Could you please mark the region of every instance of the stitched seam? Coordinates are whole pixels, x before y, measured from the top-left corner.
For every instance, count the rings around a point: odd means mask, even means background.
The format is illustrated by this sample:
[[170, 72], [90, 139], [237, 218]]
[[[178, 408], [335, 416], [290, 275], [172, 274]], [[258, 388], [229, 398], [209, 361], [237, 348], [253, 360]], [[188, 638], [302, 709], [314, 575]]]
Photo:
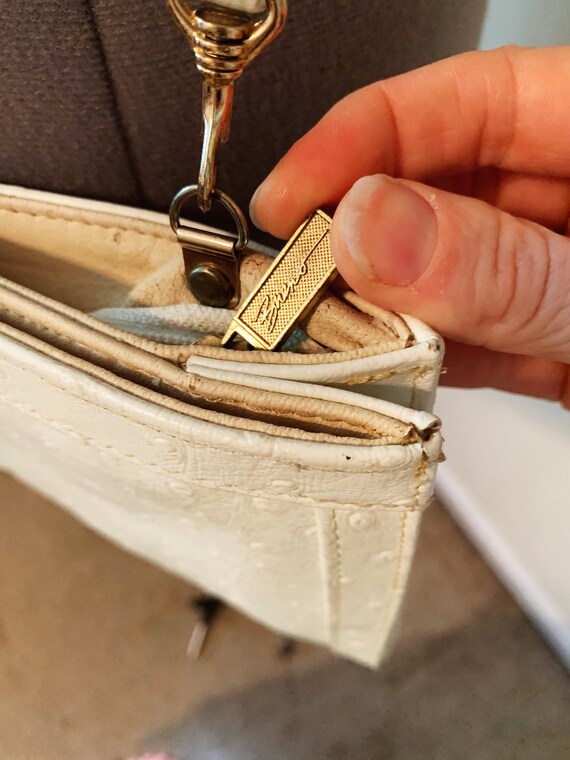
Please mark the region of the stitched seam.
[[[377, 438], [380, 440], [389, 436], [389, 434], [380, 432], [371, 428], [363, 426], [353, 429], [347, 426], [345, 421], [340, 419], [329, 417], [319, 414], [317, 420], [325, 425], [330, 424], [333, 426], [341, 427], [345, 432], [354, 434], [345, 437], [357, 437], [358, 432], [363, 436], [367, 435], [371, 438]], [[301, 422], [309, 422], [311, 418], [296, 413], [292, 410], [281, 413], [267, 407], [253, 407], [244, 401], [240, 401], [240, 406], [245, 409], [259, 415], [263, 413], [270, 415], [274, 415], [279, 419], [290, 419]], [[222, 397], [199, 396], [212, 404], [227, 405], [230, 403]], [[391, 444], [394, 445], [406, 445], [404, 444]], [[343, 438], [339, 434], [338, 438]], [[369, 440], [364, 437], [363, 440]]]
[[[157, 385], [157, 378], [141, 367], [132, 368], [123, 364], [125, 371], [132, 375], [138, 375], [147, 380], [150, 386], [142, 386], [152, 390], [161, 387], [186, 394], [192, 398], [202, 400], [213, 405], [231, 405], [228, 400], [218, 396], [207, 395], [191, 388], [177, 387], [167, 381], [160, 380]], [[329, 424], [334, 427], [340, 427], [343, 431], [354, 434], [345, 437], [356, 437], [358, 433], [382, 440], [391, 436], [365, 424], [351, 428], [344, 419], [318, 414], [318, 420], [324, 425]], [[74, 343], [99, 356], [99, 349], [93, 347], [77, 337], [72, 338], [53, 327], [44, 328], [45, 326], [12, 309], [8, 306], [0, 303], [0, 311], [11, 315], [17, 320], [48, 330], [50, 334], [60, 337], [69, 343]], [[257, 415], [265, 414], [274, 416], [280, 419], [291, 419], [295, 421], [306, 423], [311, 421], [309, 416], [296, 413], [292, 410], [282, 413], [265, 406], [254, 406], [242, 399], [239, 406]], [[129, 382], [133, 382], [115, 370], [101, 367]], [[190, 384], [191, 372], [184, 374]], [[191, 402], [183, 399], [182, 402], [192, 406]], [[84, 361], [92, 361], [81, 357], [77, 357]], [[393, 445], [406, 445], [402, 443]]]
[[65, 225], [71, 225], [78, 224], [83, 226], [112, 231], [118, 231], [130, 233], [138, 236], [151, 238], [172, 243], [172, 241], [167, 233], [161, 234], [149, 232], [145, 232], [124, 226], [116, 225], [108, 225], [97, 222], [88, 221], [83, 219], [66, 219], [60, 215], [37, 212], [33, 212], [23, 211], [11, 208], [1, 207], [0, 211], [10, 214], [49, 220]]
[[[145, 429], [149, 429], [161, 434], [173, 437], [170, 433], [165, 433], [162, 429], [153, 427], [145, 423], [138, 422], [131, 417], [124, 415], [117, 411], [104, 406], [77, 394], [61, 386], [56, 384], [42, 374], [36, 371], [20, 365], [16, 364], [5, 357], [3, 361], [14, 368], [28, 373], [38, 377], [51, 387], [90, 405], [129, 422]], [[209, 446], [205, 444], [200, 444], [191, 439], [179, 436], [175, 439], [185, 442], [194, 447], [228, 452], [228, 449], [221, 447]], [[347, 471], [343, 469], [331, 469], [317, 470], [312, 467], [305, 466], [300, 463], [296, 463], [296, 468], [309, 471], [339, 473], [346, 473]], [[257, 457], [253, 455], [240, 452], [240, 456], [258, 461], [269, 461], [276, 464], [281, 462], [278, 460]], [[368, 472], [368, 470], [351, 470], [350, 473], [361, 474]], [[400, 465], [396, 464], [391, 467], [384, 467], [385, 470], [400, 469]], [[413, 444], [386, 444], [387, 446], [394, 445], [398, 446], [415, 445]], [[7, 397], [3, 397], [8, 401]]]
[[[387, 380], [393, 377], [411, 372], [419, 373], [419, 378], [425, 373], [434, 369], [432, 366], [424, 365], [420, 365], [416, 367], [404, 367], [387, 371], [364, 376], [364, 375], [353, 377], [344, 382], [348, 385], [358, 384]], [[414, 383], [415, 383], [418, 378], [414, 378]]]
[[392, 590], [395, 592], [398, 587], [398, 582], [400, 577], [404, 544], [404, 541], [407, 524], [408, 512], [402, 514], [399, 537], [399, 544], [396, 568], [393, 579]]
[[[119, 450], [109, 445], [98, 444], [96, 440], [82, 435], [75, 430], [37, 412], [34, 408], [20, 402], [12, 400], [4, 396], [0, 396], [0, 400], [28, 414], [41, 422], [50, 424], [54, 429], [67, 434], [81, 441], [92, 448], [103, 452], [110, 451], [127, 460], [156, 471], [167, 477], [187, 486], [188, 480], [176, 477], [173, 473], [151, 462], [145, 462], [134, 455]], [[262, 491], [246, 490], [237, 486], [224, 485], [206, 478], [198, 478], [192, 473], [192, 482], [200, 482], [214, 489], [226, 490], [252, 496], [274, 497], [288, 501], [297, 501], [301, 500], [310, 504], [320, 504], [329, 506], [335, 504], [347, 507], [372, 507], [384, 510], [397, 511], [401, 509], [410, 509], [410, 507], [379, 505], [377, 501], [369, 502], [358, 502], [342, 503], [324, 499], [318, 499], [311, 496], [301, 496], [297, 498], [284, 494], [275, 494], [266, 490]], [[345, 470], [322, 470], [297, 464], [295, 469], [323, 473], [342, 474]], [[188, 442], [193, 448], [230, 453], [227, 449]], [[135, 422], [131, 419], [122, 415], [116, 415], [141, 428], [164, 434], [161, 430]], [[240, 452], [240, 456], [258, 460], [260, 458]], [[264, 461], [279, 465], [283, 463], [273, 459], [264, 459]], [[105, 409], [94, 404], [90, 404], [96, 408]], [[355, 474], [365, 474], [363, 470]]]
[[[47, 327], [43, 324], [32, 319], [20, 311], [16, 311], [7, 305], [0, 303], [0, 311], [13, 316], [17, 320], [40, 328], [45, 331], [47, 330], [50, 334], [63, 339], [68, 343], [74, 344], [85, 349], [93, 353], [100, 354], [99, 350], [78, 337], [72, 337], [68, 334], [62, 332], [51, 326]], [[156, 387], [156, 382], [157, 378], [142, 367], [130, 368], [126, 365], [122, 365], [131, 374], [137, 374], [148, 380], [152, 384]], [[180, 391], [193, 395], [191, 390], [181, 388]], [[117, 372], [101, 367], [107, 371], [112, 372], [120, 377]], [[87, 326], [79, 322], [79, 325], [87, 329], [92, 329]], [[79, 357], [75, 357], [85, 361], [90, 361]], [[164, 385], [171, 387], [166, 381]], [[118, 361], [111, 357], [111, 361]], [[138, 348], [129, 344], [129, 347]], [[38, 304], [42, 307], [45, 308], [42, 304]], [[95, 366], [99, 366], [92, 362]]]
[[131, 173], [138, 201], [144, 203], [145, 199], [135, 154], [128, 135], [128, 131], [123, 116], [119, 107], [118, 96], [114, 80], [106, 53], [101, 32], [96, 14], [92, 4], [92, 0], [84, 0], [84, 5], [90, 25], [93, 31], [94, 39], [106, 83], [112, 110], [129, 169]]
[[[0, 211], [9, 214], [49, 220], [66, 225], [78, 224], [84, 226], [99, 229], [118, 231], [124, 232], [145, 238], [150, 238], [166, 242], [172, 242], [170, 234], [166, 232], [162, 234], [146, 232], [129, 227], [117, 225], [106, 225], [99, 222], [94, 222], [83, 219], [66, 219], [60, 215], [37, 212], [23, 211], [18, 209], [2, 206]], [[368, 376], [357, 377], [346, 381], [346, 384], [359, 384], [365, 382], [385, 379], [395, 375], [402, 374], [408, 371], [408, 368], [404, 368], [376, 374]], [[423, 365], [417, 369], [428, 371], [434, 368], [427, 365]], [[352, 353], [349, 351], [334, 352], [339, 354], [348, 353]], [[0, 197], [0, 204], [4, 200]], [[294, 364], [290, 366], [299, 366]], [[409, 369], [413, 371], [414, 367]]]
[[[36, 291], [30, 291], [33, 295], [24, 294], [25, 298], [32, 301], [36, 306], [49, 310], [59, 317], [71, 320], [82, 327], [87, 328], [101, 335], [142, 350], [176, 365], [181, 368], [183, 363], [187, 360], [187, 348], [182, 345], [172, 345], [164, 344], [142, 337], [136, 342], [137, 335], [125, 329], [113, 326], [71, 307], [65, 308], [65, 305], [57, 301], [46, 302], [46, 297]], [[21, 318], [32, 324], [43, 326], [43, 323], [37, 322], [26, 315]], [[17, 314], [9, 308], [0, 303], [0, 309], [4, 309], [10, 313]], [[2, 283], [0, 290], [5, 289], [12, 293], [11, 288], [6, 288]], [[17, 296], [21, 297], [20, 293], [16, 291]], [[115, 335], [120, 331], [120, 336]], [[94, 326], [92, 322], [98, 323]]]
[[[395, 570], [393, 576], [387, 607], [386, 618], [389, 613], [393, 598], [398, 589], [401, 573], [406, 530], [407, 530], [407, 522], [409, 514], [418, 510], [420, 501], [420, 494], [424, 479], [426, 468], [425, 463], [423, 460], [418, 467], [416, 478], [416, 486], [414, 496], [414, 502], [412, 508], [401, 515], [400, 528], [398, 543], [398, 550]], [[383, 624], [381, 636], [383, 636], [389, 626], [390, 622], [387, 618]]]
[[[433, 368], [426, 365], [420, 365], [416, 367], [398, 369], [392, 370], [387, 373], [379, 373], [378, 375], [362, 376], [350, 379], [345, 383], [349, 385], [385, 379], [412, 371], [416, 373], [411, 389], [410, 404], [415, 398], [416, 381]], [[0, 308], [6, 312], [33, 325], [38, 325], [43, 328], [43, 324], [27, 317], [5, 305], [0, 305]], [[69, 341], [70, 337], [54, 328], [49, 326], [48, 331]], [[90, 350], [95, 350], [88, 344], [74, 337], [74, 342]], [[135, 370], [152, 381], [155, 380], [154, 376], [150, 375], [143, 369]], [[379, 433], [371, 428], [362, 428], [360, 429], [380, 437], [385, 434]], [[76, 320], [79, 325], [86, 328], [91, 329], [90, 326], [79, 320]], [[326, 421], [342, 423], [341, 420], [330, 418], [323, 419]], [[64, 313], [56, 312], [66, 318], [73, 319], [73, 318]], [[43, 308], [50, 308], [39, 302], [35, 302]], [[170, 357], [161, 357], [169, 361], [173, 362]], [[108, 336], [115, 340], [121, 340], [113, 336]], [[129, 343], [133, 348], [140, 348], [133, 344]], [[193, 374], [191, 370], [187, 370], [187, 374]], [[146, 348], [139, 349], [148, 352]]]
[[[390, 614], [394, 597], [396, 592], [401, 571], [405, 534], [408, 516], [408, 511], [417, 511], [420, 503], [420, 488], [422, 484], [421, 475], [425, 468], [425, 462], [422, 458], [419, 463], [416, 472], [416, 481], [413, 500], [411, 509], [403, 512], [400, 522], [400, 526], [398, 542], [398, 547], [394, 571], [392, 578], [384, 615], [379, 632], [379, 640], [382, 645], [391, 621]], [[414, 388], [418, 378], [418, 373], [415, 374], [413, 386]]]
[[329, 573], [330, 595], [332, 609], [331, 622], [331, 644], [336, 645], [341, 624], [342, 600], [342, 586], [341, 582], [342, 574], [342, 565], [341, 544], [336, 510], [333, 508], [331, 512], [331, 526], [334, 543], [334, 559], [332, 571]]
[[[140, 459], [134, 455], [119, 450], [110, 445], [98, 444], [95, 439], [82, 435], [76, 431], [40, 414], [34, 409], [20, 402], [8, 401], [9, 405], [25, 413], [41, 422], [50, 424], [52, 428], [77, 439], [90, 448], [103, 453], [111, 452], [122, 458], [139, 465], [156, 471], [163, 476], [182, 485], [187, 489], [190, 484], [198, 484], [215, 490], [241, 494], [252, 497], [272, 498], [287, 502], [299, 503], [300, 502], [315, 506], [322, 506], [331, 509], [342, 507], [347, 509], [375, 507], [377, 509], [388, 511], [397, 511], [401, 509], [410, 509], [405, 507], [393, 507], [372, 502], [352, 502], [340, 503], [304, 495], [293, 497], [283, 494], [279, 494], [266, 490], [246, 490], [238, 486], [224, 485], [205, 478], [200, 478], [194, 474], [188, 479], [177, 477], [176, 474], [162, 468], [158, 465]], [[212, 449], [212, 447], [199, 446], [195, 448], [203, 448]], [[332, 472], [340, 473], [345, 471], [332, 470]], [[0, 396], [0, 400], [6, 401], [5, 397]], [[264, 460], [271, 462], [280, 463], [274, 460]], [[322, 472], [320, 469], [314, 472]]]
[[416, 399], [417, 385], [419, 379], [420, 373], [420, 368], [417, 368], [414, 377], [413, 382], [411, 386], [410, 393], [410, 397], [409, 404], [411, 408], [415, 408]]
[[411, 509], [403, 513], [401, 523], [399, 539], [399, 545], [398, 554], [396, 562], [396, 568], [393, 579], [392, 588], [393, 593], [398, 587], [398, 583], [401, 572], [405, 533], [407, 525], [408, 514], [418, 510], [421, 496], [420, 495], [424, 480], [426, 469], [425, 461], [421, 461], [417, 471], [417, 479], [414, 497], [414, 502]]
[[381, 644], [383, 644], [384, 639], [391, 622], [390, 615], [394, 596], [396, 592], [401, 566], [404, 543], [404, 539], [408, 513], [408, 511], [404, 511], [401, 517], [399, 534], [398, 539], [398, 546], [394, 572], [392, 578], [384, 614], [380, 625], [378, 637]]

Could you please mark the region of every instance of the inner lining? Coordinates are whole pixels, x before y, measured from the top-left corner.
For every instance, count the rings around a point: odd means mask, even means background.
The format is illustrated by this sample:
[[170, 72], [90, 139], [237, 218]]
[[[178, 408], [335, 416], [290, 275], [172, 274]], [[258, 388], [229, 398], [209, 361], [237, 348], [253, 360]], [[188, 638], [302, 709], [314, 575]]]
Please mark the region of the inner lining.
[[[86, 315], [100, 309], [157, 306], [195, 302], [186, 286], [179, 247], [166, 225], [141, 219], [18, 198], [0, 197], [0, 275], [17, 285], [4, 284], [2, 298], [2, 314], [6, 323], [63, 351], [126, 380], [187, 404], [189, 409], [209, 410], [247, 420], [254, 424], [276, 424], [309, 436], [324, 435], [383, 443], [410, 443], [417, 440], [417, 431], [407, 423], [351, 404], [332, 402], [321, 408], [312, 400], [284, 393], [269, 392], [191, 375], [180, 368], [181, 362], [172, 359], [179, 346], [165, 347], [133, 337]], [[305, 323], [306, 330], [332, 352], [367, 346], [378, 353], [383, 341], [388, 351], [404, 345], [410, 338], [409, 329], [400, 318], [356, 301], [357, 297], [349, 292], [343, 300], [328, 293]], [[241, 268], [244, 297], [272, 259], [258, 253], [246, 257]], [[29, 291], [18, 291], [18, 284]]]
[[0, 203], [0, 274], [6, 278], [84, 312], [91, 312], [101, 308], [129, 306], [129, 294], [147, 277], [177, 256], [177, 245], [165, 238], [163, 230], [142, 230], [121, 228], [117, 221], [104, 215], [97, 221], [89, 218], [77, 219], [66, 218], [63, 209], [58, 216], [37, 210], [32, 202], [18, 201], [18, 210], [5, 207], [5, 198]]
[[[8, 279], [85, 313], [108, 309], [123, 309], [135, 307], [161, 307], [179, 304], [194, 304], [195, 300], [186, 285], [180, 249], [169, 228], [164, 225], [132, 217], [122, 218], [112, 214], [48, 204], [19, 198], [15, 199], [0, 198], [0, 275]], [[328, 293], [302, 325], [309, 337], [308, 342], [298, 341], [291, 350], [306, 353], [349, 351], [371, 346], [391, 351], [413, 343], [413, 335], [400, 317], [367, 304], [348, 290], [338, 296]], [[243, 298], [254, 287], [272, 259], [265, 254], [249, 252], [243, 258], [240, 271]]]

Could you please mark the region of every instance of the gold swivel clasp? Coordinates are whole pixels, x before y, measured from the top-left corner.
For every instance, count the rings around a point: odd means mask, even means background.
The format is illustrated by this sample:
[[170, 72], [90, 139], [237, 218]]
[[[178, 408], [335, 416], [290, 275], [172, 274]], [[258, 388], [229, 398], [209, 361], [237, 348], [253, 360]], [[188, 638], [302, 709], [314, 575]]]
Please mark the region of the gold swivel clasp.
[[[267, 0], [265, 13], [253, 15], [207, 3], [191, 9], [184, 0], [168, 0], [170, 7], [190, 41], [198, 68], [203, 78], [203, 140], [198, 183], [184, 188], [173, 199], [170, 214], [170, 221], [183, 250], [188, 286], [197, 300], [206, 305], [222, 307], [234, 307], [239, 299], [239, 266], [238, 255], [248, 242], [248, 232], [245, 217], [231, 198], [216, 188], [216, 162], [218, 146], [229, 139], [231, 122], [234, 84], [245, 68], [282, 31], [287, 15], [287, 0]], [[218, 201], [231, 213], [238, 228], [237, 240], [228, 235], [210, 232], [196, 225], [181, 225], [180, 220], [181, 208], [185, 201], [195, 195], [199, 208], [205, 213], [210, 210], [213, 200]]]
[[184, 0], [169, 0], [169, 4], [191, 43], [198, 68], [203, 77], [203, 146], [198, 183], [198, 204], [203, 211], [209, 210], [214, 189], [216, 185], [216, 155], [219, 144], [228, 140], [230, 132], [234, 83], [244, 70], [281, 31], [286, 21], [287, 11], [287, 0], [267, 0], [266, 13], [261, 17], [207, 3], [190, 10]]

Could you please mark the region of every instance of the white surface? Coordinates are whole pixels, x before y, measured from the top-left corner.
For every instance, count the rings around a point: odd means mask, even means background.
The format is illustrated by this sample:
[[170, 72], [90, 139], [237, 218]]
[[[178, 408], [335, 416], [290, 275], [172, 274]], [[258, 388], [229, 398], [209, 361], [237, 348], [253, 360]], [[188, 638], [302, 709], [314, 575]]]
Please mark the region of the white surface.
[[443, 418], [448, 462], [440, 468], [437, 485], [440, 496], [539, 626], [570, 668], [570, 414], [554, 404], [487, 390], [477, 391], [442, 389], [439, 394], [436, 412]]
[[570, 8], [568, 0], [502, 0], [489, 0], [487, 12], [480, 43], [481, 49], [489, 49], [508, 44], [528, 45], [533, 46], [570, 44]]
[[[312, 388], [309, 356], [302, 382], [292, 382], [273, 366], [274, 379], [240, 375], [238, 385], [228, 383], [230, 375], [253, 359], [225, 361], [225, 389], [206, 378], [217, 370], [201, 367], [199, 385], [211, 397], [228, 392], [227, 413], [185, 406], [47, 345], [7, 325], [0, 325], [0, 391], [0, 464], [116, 543], [190, 581], [281, 633], [318, 642], [360, 663], [375, 666], [387, 647], [400, 605], [415, 544], [421, 510], [430, 502], [442, 435], [435, 429], [426, 440], [381, 446], [380, 435], [386, 417], [412, 423], [419, 430], [436, 422], [429, 414], [356, 394], [354, 367], [361, 359], [359, 352], [329, 353], [335, 386]], [[83, 247], [95, 262], [101, 250], [119, 264], [147, 260], [171, 234], [167, 216], [151, 228], [130, 209], [6, 187], [2, 199], [3, 234], [10, 243], [65, 257]], [[113, 358], [121, 354], [123, 364], [184, 389], [193, 386], [181, 369], [153, 360], [157, 370], [120, 335], [105, 334], [83, 314], [0, 277], [0, 304], [46, 328], [73, 337]], [[420, 343], [401, 350], [367, 357], [375, 365], [360, 367], [368, 387], [374, 377], [390, 375], [390, 386], [382, 389], [418, 407], [431, 405], [441, 359], [438, 337], [416, 322], [413, 331]], [[338, 424], [359, 419], [366, 409], [365, 429], [379, 437], [355, 442], [348, 437], [300, 439], [290, 408], [302, 397], [307, 417]], [[265, 389], [266, 408], [281, 414], [281, 424], [272, 426], [233, 415], [234, 407], [250, 408], [260, 393], [253, 386]], [[284, 368], [293, 360], [285, 353], [273, 357]]]
[[[489, 391], [466, 391], [445, 389], [440, 392], [437, 411], [443, 419], [448, 461], [440, 470], [438, 481], [440, 494], [448, 506], [570, 667], [570, 415], [552, 404]], [[570, 44], [570, 8], [567, 0], [489, 0], [480, 42], [480, 49], [490, 49], [507, 44], [530, 46]]]

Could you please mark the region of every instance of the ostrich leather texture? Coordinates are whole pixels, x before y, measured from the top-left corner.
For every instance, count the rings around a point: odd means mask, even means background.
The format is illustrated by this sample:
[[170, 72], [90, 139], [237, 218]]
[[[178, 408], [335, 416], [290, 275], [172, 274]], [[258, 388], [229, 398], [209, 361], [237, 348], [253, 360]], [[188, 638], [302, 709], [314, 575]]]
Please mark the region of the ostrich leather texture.
[[[214, 336], [190, 345], [162, 342], [101, 320], [106, 310], [146, 314], [170, 307], [199, 313], [184, 285], [180, 252], [164, 215], [3, 185], [0, 189], [0, 391], [1, 466], [41, 491], [97, 531], [127, 549], [187, 579], [278, 632], [316, 642], [367, 666], [377, 666], [386, 650], [406, 584], [422, 511], [429, 503], [442, 446], [438, 419], [430, 414], [442, 358], [442, 339], [417, 320], [381, 311], [347, 291], [329, 293], [305, 323], [299, 350], [277, 353], [222, 349]], [[263, 252], [249, 252], [241, 269], [242, 287], [245, 294], [271, 260]]]

